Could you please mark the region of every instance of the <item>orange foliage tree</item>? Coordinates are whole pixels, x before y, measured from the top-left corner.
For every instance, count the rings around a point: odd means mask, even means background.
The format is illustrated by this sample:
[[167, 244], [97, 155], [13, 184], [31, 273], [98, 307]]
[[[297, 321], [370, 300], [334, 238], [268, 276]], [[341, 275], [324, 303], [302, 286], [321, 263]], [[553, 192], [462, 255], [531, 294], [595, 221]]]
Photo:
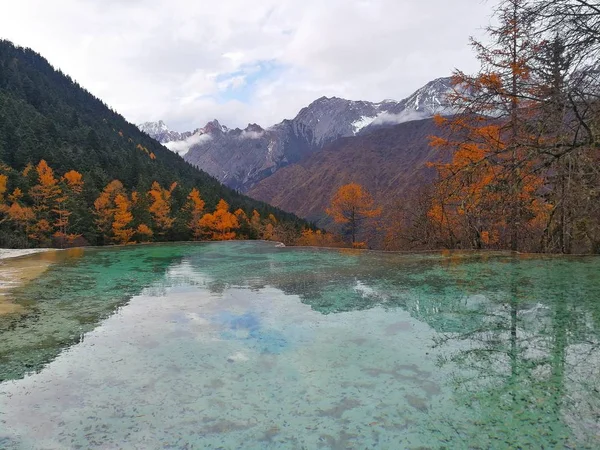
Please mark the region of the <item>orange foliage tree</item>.
[[177, 182], [172, 183], [169, 189], [162, 188], [158, 182], [153, 182], [151, 189], [148, 193], [152, 201], [149, 210], [156, 226], [154, 230], [158, 230], [158, 235], [163, 235], [172, 227], [175, 220], [171, 215], [171, 204], [172, 194], [177, 185]]
[[131, 212], [131, 203], [125, 194], [118, 193], [115, 197], [114, 219], [112, 225], [113, 239], [116, 244], [127, 244], [130, 242], [136, 231], [132, 228], [128, 226], [133, 220], [133, 216]]
[[58, 180], [55, 178], [54, 173], [51, 167], [49, 167], [45, 160], [41, 160], [36, 169], [38, 176], [38, 184], [32, 187], [30, 191], [30, 195], [35, 203], [35, 208], [37, 211], [44, 212], [51, 210], [55, 199], [61, 194], [61, 190], [58, 184]]
[[[28, 193], [34, 202], [33, 210], [36, 216], [36, 221], [32, 227], [30, 237], [42, 243], [47, 244], [54, 225], [63, 230], [68, 222], [67, 212], [61, 207], [66, 198], [62, 195], [62, 190], [59, 185], [59, 181], [54, 175], [52, 168], [47, 164], [45, 160], [41, 160], [36, 168], [38, 184], [34, 185]], [[57, 216], [55, 221], [53, 216]]]
[[326, 210], [327, 214], [332, 217], [335, 222], [347, 226], [350, 232], [352, 245], [356, 244], [356, 237], [363, 222], [367, 219], [378, 217], [382, 212], [381, 208], [376, 208], [372, 197], [362, 186], [356, 183], [350, 183], [340, 187], [334, 195], [331, 201], [330, 207]]
[[204, 229], [204, 233], [212, 240], [230, 240], [235, 239], [236, 235], [235, 230], [239, 229], [239, 223], [237, 217], [233, 214], [229, 212], [229, 205], [225, 200], [221, 199], [217, 205], [216, 210], [211, 215], [211, 213], [204, 215], [200, 221], [200, 226]]
[[311, 229], [307, 228], [301, 232], [300, 238], [299, 236], [294, 244], [300, 246], [323, 247], [340, 247], [344, 245], [339, 237], [331, 233], [327, 233], [320, 230], [315, 231]]
[[495, 244], [517, 250], [524, 237], [532, 234], [549, 210], [539, 193], [545, 181], [538, 173], [539, 162], [533, 149], [539, 145], [540, 135], [531, 131], [532, 122], [537, 114], [534, 98], [538, 89], [534, 80], [531, 66], [536, 55], [537, 46], [533, 38], [532, 24], [522, 8], [526, 0], [505, 0], [497, 12], [499, 25], [487, 29], [493, 41], [490, 46], [471, 40], [481, 64], [481, 71], [475, 76], [469, 76], [459, 71], [454, 74], [454, 91], [447, 98], [457, 114], [450, 118], [436, 117], [436, 122], [444, 131], [443, 135], [431, 139], [431, 146], [451, 150], [452, 162], [436, 164], [441, 179], [434, 194], [429, 216], [437, 225], [443, 241], [449, 246], [465, 246], [477, 248]]
[[190, 219], [187, 225], [192, 234], [194, 240], [199, 240], [202, 236], [202, 226], [199, 224], [204, 212], [205, 204], [197, 188], [193, 188], [187, 198], [187, 202], [185, 208], [190, 215]]
[[116, 208], [115, 201], [117, 195], [124, 194], [125, 190], [122, 184], [119, 180], [112, 180], [104, 189], [94, 203], [94, 212], [96, 216], [96, 223], [98, 230], [104, 238], [104, 239], [112, 239], [114, 217]]
[[136, 230], [136, 234], [141, 242], [147, 242], [151, 239], [153, 235], [153, 231], [145, 224], [139, 224]]
[[83, 179], [82, 174], [74, 170], [70, 170], [72, 171], [67, 172], [63, 177], [68, 186], [73, 192], [77, 194], [81, 194], [83, 187]]
[[7, 184], [8, 178], [6, 175], [0, 174], [0, 213], [4, 213], [7, 211], [8, 207], [5, 201], [4, 197], [7, 190]]
[[274, 216], [273, 214], [269, 214], [269, 215], [262, 229], [262, 238], [265, 240], [273, 240], [275, 237], [275, 228], [277, 225], [277, 220]]
[[30, 234], [30, 229], [32, 224], [35, 219], [35, 214], [31, 208], [23, 206], [20, 201], [23, 196], [23, 194], [20, 188], [16, 188], [11, 195], [8, 196], [8, 199], [11, 204], [7, 211], [8, 219], [18, 226], [25, 230], [27, 236]]

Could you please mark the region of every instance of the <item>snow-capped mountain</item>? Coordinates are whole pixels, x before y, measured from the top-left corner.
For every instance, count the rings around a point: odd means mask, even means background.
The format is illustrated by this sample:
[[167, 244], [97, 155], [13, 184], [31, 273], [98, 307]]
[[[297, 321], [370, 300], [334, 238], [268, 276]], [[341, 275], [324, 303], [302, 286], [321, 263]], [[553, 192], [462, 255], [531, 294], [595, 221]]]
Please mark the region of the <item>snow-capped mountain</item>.
[[313, 130], [313, 145], [321, 147], [335, 139], [359, 134], [369, 130], [373, 126], [380, 126], [391, 125], [431, 117], [437, 114], [447, 115], [451, 113], [451, 109], [446, 100], [446, 94], [452, 89], [451, 78], [440, 78], [430, 82], [402, 101], [387, 99], [378, 103], [363, 101], [352, 101], [335, 97], [331, 98], [322, 97], [301, 110], [294, 120], [303, 124]]
[[448, 114], [452, 113], [451, 108], [446, 97], [448, 93], [452, 91], [452, 80], [449, 76], [445, 78], [439, 78], [428, 83], [410, 96], [399, 103], [398, 108], [404, 111], [414, 111], [422, 114], [427, 117], [431, 117], [437, 114]]
[[181, 141], [189, 137], [192, 133], [188, 132], [180, 133], [176, 131], [170, 130], [165, 123], [161, 119], [157, 122], [145, 122], [137, 125], [140, 131], [144, 132], [156, 140], [164, 144], [170, 142]]
[[451, 78], [440, 78], [429, 83], [402, 101], [387, 100], [377, 103], [365, 101], [355, 101], [334, 97], [321, 97], [300, 111], [294, 119], [284, 121], [266, 129], [251, 123], [244, 129], [229, 129], [215, 120], [193, 132], [179, 133], [169, 130], [163, 121], [146, 123], [139, 126], [141, 130], [158, 140], [172, 150], [184, 155], [186, 160], [214, 176], [226, 185], [244, 191], [281, 168], [320, 150], [326, 145], [340, 138], [369, 133], [373, 129], [425, 118], [438, 114], [450, 114], [451, 110], [445, 102], [445, 96], [451, 88]]

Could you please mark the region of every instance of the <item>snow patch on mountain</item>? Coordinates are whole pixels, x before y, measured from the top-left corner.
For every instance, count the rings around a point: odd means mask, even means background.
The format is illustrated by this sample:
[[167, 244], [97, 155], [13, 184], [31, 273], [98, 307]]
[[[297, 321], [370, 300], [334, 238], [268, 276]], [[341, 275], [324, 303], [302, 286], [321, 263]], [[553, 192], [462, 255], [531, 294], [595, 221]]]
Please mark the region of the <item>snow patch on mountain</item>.
[[157, 134], [170, 131], [164, 121], [160, 120], [157, 122], [145, 122], [137, 126], [142, 131], [146, 132], [148, 134]]
[[145, 122], [137, 125], [138, 129], [163, 144], [170, 142], [182, 141], [190, 137], [193, 133], [189, 132], [180, 133], [176, 131], [170, 130], [164, 121], [160, 120], [157, 122]]

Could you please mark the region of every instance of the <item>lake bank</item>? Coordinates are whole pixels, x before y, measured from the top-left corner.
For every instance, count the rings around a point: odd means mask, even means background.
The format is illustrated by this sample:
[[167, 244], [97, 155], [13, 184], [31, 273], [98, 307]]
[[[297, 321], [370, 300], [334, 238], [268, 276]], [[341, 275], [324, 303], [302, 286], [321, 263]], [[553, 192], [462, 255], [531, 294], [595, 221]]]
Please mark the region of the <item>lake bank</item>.
[[52, 261], [52, 258], [18, 258], [20, 257], [45, 252], [49, 255], [54, 254], [57, 250], [49, 249], [0, 249], [0, 315], [10, 314], [23, 312], [23, 307], [12, 302], [9, 294], [11, 290], [38, 277], [47, 270]]
[[47, 251], [54, 250], [56, 249], [41, 248], [37, 249], [8, 249], [0, 248], [0, 260], [18, 257]]

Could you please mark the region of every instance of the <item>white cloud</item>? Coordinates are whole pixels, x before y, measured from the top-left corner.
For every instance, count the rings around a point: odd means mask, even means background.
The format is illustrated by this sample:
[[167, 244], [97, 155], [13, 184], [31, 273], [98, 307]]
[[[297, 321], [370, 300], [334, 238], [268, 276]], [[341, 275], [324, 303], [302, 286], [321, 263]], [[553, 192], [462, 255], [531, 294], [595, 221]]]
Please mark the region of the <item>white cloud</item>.
[[[324, 0], [257, 0], [249, 7], [246, 0], [28, 0], [6, 2], [0, 16], [0, 36], [36, 50], [134, 123], [162, 119], [179, 132], [194, 129], [215, 118], [232, 128], [254, 122], [266, 126], [294, 116], [299, 109], [322, 95], [378, 101], [384, 98], [402, 98], [432, 79], [448, 75], [455, 66], [470, 72], [478, 66], [468, 44], [468, 35], [480, 35], [495, 1], [465, 0]], [[261, 61], [271, 61], [281, 69], [272, 77], [262, 78], [247, 68], [259, 67]], [[230, 90], [244, 91], [244, 97], [222, 96]]]
[[430, 116], [424, 113], [412, 110], [405, 110], [398, 114], [384, 113], [380, 114], [372, 123], [374, 125], [397, 124], [422, 119]]
[[254, 131], [248, 131], [244, 130], [239, 137], [241, 139], [259, 139], [263, 137], [264, 136], [264, 132]]
[[190, 149], [193, 146], [201, 144], [206, 143], [212, 139], [211, 135], [207, 134], [195, 134], [182, 141], [175, 141], [163, 144], [172, 151], [177, 153], [181, 155], [185, 155]]

